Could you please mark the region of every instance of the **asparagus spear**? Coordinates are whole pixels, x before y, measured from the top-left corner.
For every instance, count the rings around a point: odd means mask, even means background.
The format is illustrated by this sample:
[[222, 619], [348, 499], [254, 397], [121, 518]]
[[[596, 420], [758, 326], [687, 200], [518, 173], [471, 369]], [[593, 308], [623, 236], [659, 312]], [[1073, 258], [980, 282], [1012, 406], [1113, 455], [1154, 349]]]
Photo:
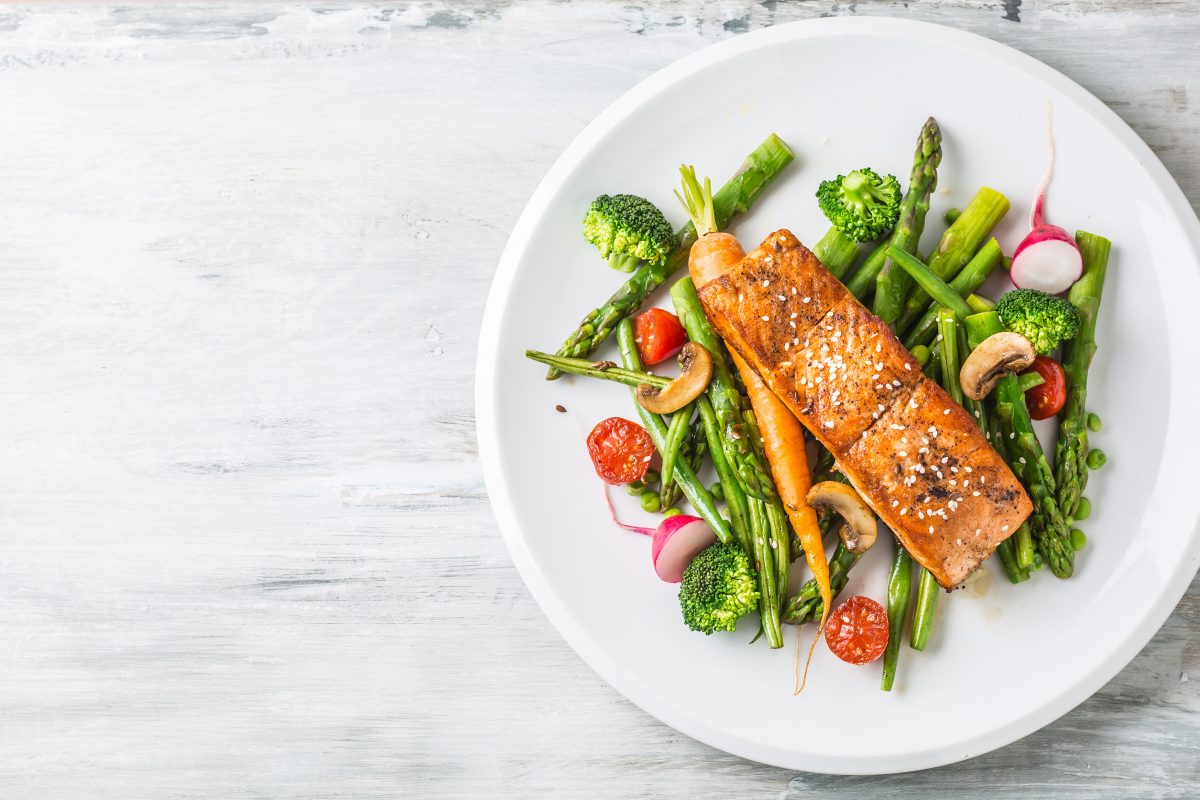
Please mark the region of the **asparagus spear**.
[[[675, 466], [674, 477], [684, 495], [702, 518], [708, 523], [719, 540], [725, 544], [733, 539], [728, 524], [720, 513], [712, 496], [696, 476], [690, 464], [681, 461]], [[636, 348], [632, 322], [624, 319], [618, 329], [618, 347], [627, 369], [637, 372], [642, 372], [642, 365]], [[648, 411], [637, 402], [635, 395], [634, 405], [644, 427], [648, 432], [660, 453], [666, 452], [668, 428], [661, 416]]]
[[[958, 378], [960, 366], [958, 351], [958, 319], [953, 311], [947, 308], [939, 308], [937, 315], [937, 326], [940, 337], [939, 343], [941, 347], [940, 357], [942, 374], [942, 385], [957, 403], [963, 404], [963, 394]], [[919, 575], [917, 599], [914, 611], [910, 641], [911, 646], [918, 651], [925, 649], [931, 635], [939, 601], [940, 588], [932, 574], [922, 566]]]
[[[819, 589], [815, 579], [810, 579], [801, 588], [785, 605], [781, 620], [787, 624], [800, 625], [812, 622], [819, 622], [824, 612], [824, 608]], [[860, 560], [861, 556], [850, 552], [840, 540], [829, 560], [829, 568], [832, 597], [836, 597], [848, 581], [850, 569]]]
[[[909, 185], [901, 205], [900, 215], [890, 240], [893, 246], [911, 252], [916, 251], [929, 207], [929, 198], [937, 183], [937, 168], [941, 159], [941, 135], [936, 120], [931, 117], [924, 125], [919, 136]], [[884, 265], [877, 278], [874, 302], [874, 313], [888, 323], [896, 322], [901, 313], [912, 282], [908, 275], [889, 259]]]
[[[678, 231], [679, 247], [670, 257], [656, 264], [644, 264], [602, 306], [589, 312], [557, 351], [558, 355], [583, 358], [593, 352], [613, 331], [618, 323], [638, 310], [648, 295], [660, 286], [674, 273], [686, 267], [691, 246], [697, 240], [694, 225], [690, 222]], [[734, 176], [712, 196], [717, 228], [725, 228], [738, 214], [746, 212], [763, 191], [793, 159], [793, 153], [779, 137], [772, 134], [750, 154]], [[562, 373], [552, 367], [548, 372], [547, 379], [557, 379]]]
[[[929, 255], [927, 263], [931, 271], [944, 280], [949, 280], [962, 271], [979, 249], [985, 239], [1008, 211], [1010, 206], [1008, 199], [1002, 194], [988, 187], [982, 187], [952, 225], [947, 229], [935, 251]], [[897, 330], [905, 330], [922, 312], [930, 301], [929, 295], [918, 286], [906, 300], [897, 325]]]
[[[961, 297], [966, 298], [979, 288], [984, 283], [1001, 261], [1002, 253], [998, 243], [993, 237], [982, 246], [971, 260], [947, 285]], [[911, 320], [903, 317], [897, 326], [897, 330], [908, 331], [904, 343], [911, 351], [916, 345], [927, 344], [933, 339], [937, 326], [938, 303], [931, 302], [924, 315], [910, 328]], [[928, 297], [927, 293], [921, 290], [922, 295]]]
[[[1010, 582], [1015, 584], [1029, 579], [1028, 567], [1032, 560], [1032, 546], [1028, 526], [1023, 524], [1017, 533], [1004, 540], [996, 549]], [[994, 427], [986, 403], [966, 397], [963, 405], [975, 419], [983, 435], [1007, 461], [1003, 438], [993, 436]], [[964, 325], [958, 325], [959, 371], [970, 351]], [[1021, 539], [1020, 534], [1024, 531], [1024, 541], [1029, 544], [1028, 555], [1029, 563], [1022, 563]]]
[[905, 548], [897, 540], [895, 557], [887, 585], [887, 608], [889, 635], [888, 641], [883, 657], [882, 691], [891, 691], [898, 666], [901, 640], [906, 617], [911, 598], [912, 568], [913, 560]]
[[1074, 516], [1088, 478], [1087, 459], [1089, 448], [1086, 420], [1087, 378], [1090, 364], [1097, 348], [1095, 337], [1098, 313], [1112, 243], [1103, 237], [1080, 231], [1075, 236], [1083, 258], [1083, 274], [1068, 292], [1068, 299], [1080, 312], [1081, 324], [1078, 336], [1064, 345], [1062, 362], [1067, 384], [1067, 396], [1060, 418], [1059, 437], [1055, 455], [1058, 504], [1065, 516]]
[[[1057, 503], [1055, 478], [1034, 432], [1018, 379], [1010, 374], [1002, 379], [993, 390], [993, 406], [998, 424], [998, 434], [1004, 437], [1004, 445], [1008, 451], [1010, 466], [1029, 492], [1033, 505], [1029, 525], [1037, 550], [1058, 578], [1069, 578], [1073, 572], [1074, 552], [1071, 545], [1069, 528]], [[965, 321], [971, 346], [975, 347], [989, 336], [1003, 330], [999, 316], [993, 311], [967, 316]]]
[[661, 388], [670, 383], [670, 379], [641, 371], [622, 368], [608, 361], [594, 362], [583, 359], [573, 358], [549, 354], [534, 350], [526, 350], [526, 358], [546, 364], [561, 372], [613, 381], [636, 388], [640, 384], [648, 384]]

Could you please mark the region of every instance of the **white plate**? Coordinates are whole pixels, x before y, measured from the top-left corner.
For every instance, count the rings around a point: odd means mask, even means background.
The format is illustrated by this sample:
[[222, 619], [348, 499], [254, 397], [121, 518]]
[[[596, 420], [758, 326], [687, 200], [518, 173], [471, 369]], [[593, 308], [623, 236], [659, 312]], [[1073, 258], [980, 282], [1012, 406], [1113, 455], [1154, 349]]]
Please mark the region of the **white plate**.
[[[743, 36], [688, 57], [644, 81], [601, 114], [563, 154], [531, 198], [502, 256], [485, 315], [478, 362], [477, 411], [481, 457], [494, 509], [514, 561], [543, 610], [575, 650], [612, 685], [648, 712], [703, 742], [744, 757], [790, 768], [833, 773], [882, 773], [933, 767], [987, 752], [1040, 728], [1095, 692], [1138, 653], [1174, 607], [1200, 563], [1200, 495], [1193, 480], [1200, 451], [1195, 350], [1200, 337], [1200, 225], [1161, 163], [1122, 121], [1079, 85], [1019, 52], [976, 36], [932, 25], [875, 17], [798, 22]], [[680, 221], [673, 195], [679, 162], [694, 163], [718, 184], [772, 130], [795, 149], [797, 161], [734, 230], [749, 247], [782, 226], [811, 243], [826, 230], [812, 195], [821, 178], [865, 164], [907, 178], [916, 131], [929, 114], [942, 124], [945, 154], [925, 248], [934, 243], [945, 208], [963, 205], [983, 183], [1007, 193], [1015, 206], [998, 234], [1008, 253], [1019, 240], [1031, 195], [1043, 170], [1046, 99], [1053, 101], [1059, 160], [1047, 204], [1051, 221], [1104, 234], [1116, 243], [1105, 292], [1090, 404], [1106, 425], [1092, 440], [1110, 455], [1087, 489], [1095, 507], [1075, 578], [1060, 582], [1044, 571], [1014, 588], [993, 565], [987, 590], [944, 596], [933, 643], [923, 654], [904, 648], [895, 692], [879, 691], [879, 665], [850, 668], [819, 647], [805, 694], [791, 697], [794, 630], [782, 652], [747, 644], [753, 625], [709, 638], [687, 631], [680, 622], [674, 588], [653, 578], [646, 540], [611, 526], [581, 440], [584, 432], [607, 415], [634, 416], [625, 387], [574, 378], [547, 383], [542, 368], [522, 358], [526, 347], [554, 350], [579, 317], [622, 282], [580, 237], [579, 222], [591, 198], [604, 191], [647, 195]], [[855, 570], [844, 596], [863, 592], [881, 600], [889, 548], [884, 545]], [[886, 80], [904, 65], [924, 65], [937, 80]], [[622, 514], [634, 519], [641, 514], [627, 501]]]

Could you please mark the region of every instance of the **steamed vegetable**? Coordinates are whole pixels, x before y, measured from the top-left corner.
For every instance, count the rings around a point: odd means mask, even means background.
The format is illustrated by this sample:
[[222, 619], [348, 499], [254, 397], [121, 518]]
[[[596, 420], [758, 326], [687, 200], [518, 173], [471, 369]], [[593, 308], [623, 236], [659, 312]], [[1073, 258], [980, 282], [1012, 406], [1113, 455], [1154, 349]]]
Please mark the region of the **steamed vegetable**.
[[816, 194], [819, 208], [834, 227], [849, 239], [860, 242], [876, 239], [893, 229], [899, 215], [902, 196], [900, 184], [894, 175], [881, 176], [872, 169], [862, 168], [821, 183]]
[[[557, 355], [581, 358], [588, 356], [610, 336], [620, 321], [636, 312], [648, 296], [671, 276], [686, 265], [691, 246], [696, 236], [694, 228], [690, 222], [677, 232], [678, 246], [668, 258], [660, 262], [643, 264], [602, 306], [589, 312], [557, 351]], [[713, 212], [717, 225], [723, 227], [739, 214], [744, 213], [793, 159], [793, 153], [781, 139], [772, 134], [750, 154], [734, 176], [713, 195]], [[552, 367], [547, 374], [547, 379], [556, 379], [562, 374]]]
[[730, 544], [714, 544], [696, 555], [683, 573], [679, 596], [684, 622], [693, 630], [709, 634], [715, 631], [733, 631], [738, 620], [758, 607], [759, 598], [757, 577], [748, 557], [740, 547]]
[[[901, 205], [900, 215], [890, 240], [892, 246], [910, 252], [917, 250], [929, 205], [930, 196], [936, 187], [938, 166], [941, 160], [941, 133], [936, 121], [931, 116], [924, 125], [919, 136], [909, 185]], [[911, 278], [889, 258], [877, 276], [873, 311], [887, 323], [894, 323], [899, 318], [912, 284]]]
[[678, 238], [662, 211], [647, 199], [633, 194], [604, 195], [598, 197], [593, 201], [583, 221], [584, 238], [597, 247], [610, 266], [624, 272], [632, 272], [642, 261], [654, 264], [663, 262], [678, 245]]
[[1072, 340], [1080, 331], [1080, 315], [1075, 306], [1066, 299], [1032, 289], [1017, 289], [1007, 293], [1000, 298], [995, 308], [1006, 328], [1027, 338], [1034, 346], [1039, 355], [1048, 355], [1063, 341]]
[[[950, 281], [966, 268], [995, 227], [1006, 214], [1010, 207], [1008, 199], [1002, 194], [986, 186], [979, 189], [962, 213], [943, 235], [936, 249], [928, 255], [927, 263], [931, 272], [945, 281]], [[929, 295], [918, 285], [905, 301], [904, 309], [897, 324], [897, 330], [905, 331], [911, 323], [921, 315], [929, 302]]]
[[1086, 466], [1089, 449], [1088, 430], [1099, 430], [1100, 418], [1086, 411], [1088, 371], [1096, 349], [1096, 326], [1112, 242], [1103, 237], [1080, 231], [1076, 236], [1084, 262], [1083, 277], [1069, 290], [1068, 299], [1079, 311], [1082, 322], [1078, 336], [1063, 348], [1062, 361], [1067, 387], [1066, 401], [1060, 417], [1059, 436], [1055, 457], [1058, 501], [1064, 515], [1075, 516], [1088, 476]]
[[[1038, 552], [1058, 578], [1069, 578], [1073, 572], [1074, 552], [1070, 546], [1069, 528], [1056, 498], [1056, 482], [1034, 430], [1017, 377], [1007, 374], [997, 382], [993, 396], [995, 418], [1009, 456], [1009, 464], [1030, 495], [1033, 508], [1028, 524]], [[1003, 331], [999, 315], [992, 311], [966, 317], [965, 322], [970, 344], [977, 349], [982, 342]]]
[[1037, 191], [1029, 222], [1030, 231], [1013, 253], [1010, 277], [1017, 287], [1035, 289], [1054, 294], [1066, 291], [1083, 273], [1083, 260], [1075, 239], [1064, 229], [1046, 221], [1044, 210], [1045, 196], [1053, 171], [1055, 152], [1054, 137], [1048, 121], [1048, 160], [1046, 170]]
[[884, 692], [892, 690], [897, 670], [903, 629], [911, 597], [912, 571], [913, 560], [905, 548], [897, 540], [895, 556], [887, 585], [888, 640], [885, 648], [881, 688]]

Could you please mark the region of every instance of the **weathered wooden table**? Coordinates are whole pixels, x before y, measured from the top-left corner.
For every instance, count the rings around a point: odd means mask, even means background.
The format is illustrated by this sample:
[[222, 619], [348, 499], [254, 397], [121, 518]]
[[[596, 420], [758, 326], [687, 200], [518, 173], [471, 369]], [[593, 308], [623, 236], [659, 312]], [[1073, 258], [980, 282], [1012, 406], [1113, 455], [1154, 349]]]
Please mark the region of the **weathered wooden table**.
[[0, 9], [0, 373], [5, 376], [0, 423], [0, 796], [7, 798], [515, 798], [984, 797], [1016, 786], [1020, 798], [1200, 797], [1200, 581], [1147, 649], [1111, 685], [1051, 727], [1003, 750], [939, 771], [866, 779], [790, 774], [715, 752], [655, 722], [606, 686], [562, 642], [529, 598], [496, 533], [477, 464], [472, 406], [473, 361], [482, 306], [497, 256], [523, 203], [559, 151], [606, 104], [646, 74], [711, 42], [777, 22], [829, 14], [891, 14], [944, 22], [1005, 41], [1068, 73], [1113, 106], [1158, 152], [1195, 203], [1200, 200], [1200, 6], [1188, 0], [1027, 0], [1023, 2], [498, 2], [471, 3], [71, 7]]

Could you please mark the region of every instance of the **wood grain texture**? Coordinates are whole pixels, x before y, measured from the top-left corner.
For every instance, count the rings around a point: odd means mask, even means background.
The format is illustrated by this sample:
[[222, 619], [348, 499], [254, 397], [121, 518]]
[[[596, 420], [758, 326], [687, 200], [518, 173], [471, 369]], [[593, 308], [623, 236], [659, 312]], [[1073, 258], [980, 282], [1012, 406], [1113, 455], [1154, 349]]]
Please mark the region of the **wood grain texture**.
[[1117, 110], [1161, 155], [1195, 206], [1200, 202], [1200, 58], [1200, 6], [1186, 0], [767, 2], [711, 1], [475, 3], [76, 7], [15, 7], [0, 11], [0, 319], [2, 368], [0, 579], [0, 797], [93, 798], [823, 797], [980, 798], [1017, 786], [1020, 798], [1180, 798], [1200, 796], [1200, 581], [1144, 652], [1105, 689], [1052, 726], [1000, 751], [945, 769], [876, 779], [797, 775], [717, 753], [657, 723], [606, 686], [565, 646], [529, 598], [497, 535], [476, 461], [471, 390], [478, 322], [495, 262], [521, 206], [556, 155], [599, 110], [644, 75], [711, 42], [778, 22], [830, 14], [895, 14], [951, 24], [1012, 44], [1071, 75]]

